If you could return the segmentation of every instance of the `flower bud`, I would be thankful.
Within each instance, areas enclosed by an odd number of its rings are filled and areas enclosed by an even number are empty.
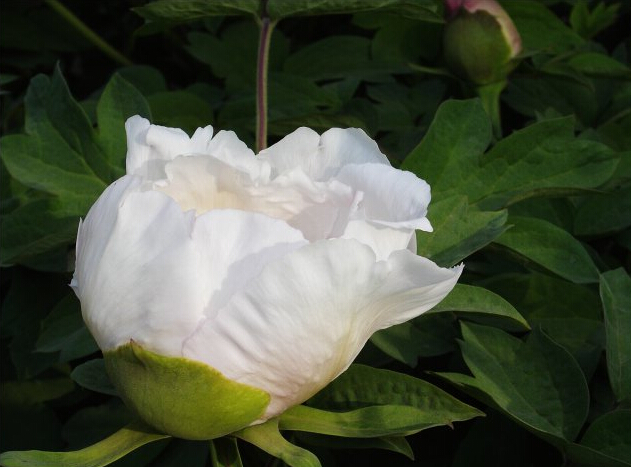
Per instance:
[[[451,71],[459,77],[478,85],[484,85],[504,80],[517,63],[515,58],[521,51],[521,38],[511,19],[503,8],[494,0],[444,0],[448,17],[443,36],[444,59]]]

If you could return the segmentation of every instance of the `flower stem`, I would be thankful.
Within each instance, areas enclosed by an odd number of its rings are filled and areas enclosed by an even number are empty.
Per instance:
[[[269,50],[272,31],[275,24],[267,16],[264,8],[259,25],[260,29],[258,53],[257,67],[256,100],[257,110],[256,133],[256,143],[257,153],[267,147],[267,109],[268,105],[267,98],[267,86],[269,54]]]
[[[116,50],[107,43],[75,15],[69,10],[58,0],[44,0],[47,5],[62,17],[90,42],[98,48],[105,54],[115,61],[122,65],[131,65],[132,63],[129,59]]]
[[[500,140],[502,138],[502,134],[500,110],[500,95],[507,84],[506,79],[498,82],[484,85],[477,86],[476,91],[480,98],[483,106],[485,110],[491,119],[493,131],[493,134],[496,140]]]

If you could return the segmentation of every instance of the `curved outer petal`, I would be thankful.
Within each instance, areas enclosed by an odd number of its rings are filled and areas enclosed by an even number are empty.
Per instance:
[[[263,420],[277,415],[289,407],[305,401],[347,368],[374,331],[408,320],[432,308],[454,287],[463,266],[450,269],[440,268],[430,261],[406,250],[394,252],[387,261],[377,261],[371,248],[353,240],[334,239],[307,245],[270,264],[248,285],[247,289],[235,295],[215,317],[204,322],[182,349],[185,357],[204,362],[236,381],[260,388],[271,394],[272,399]]]
[[[258,154],[260,158],[269,162],[272,167],[273,175],[278,175],[296,168],[301,168],[312,180],[317,181],[327,180],[336,174],[342,166],[349,164],[376,163],[389,165],[389,161],[380,151],[377,145],[363,130],[355,128],[344,129],[334,128],[327,131],[320,136],[314,131],[308,128],[301,127],[278,142]]]
[[[358,212],[354,217],[366,219],[378,224],[395,228],[418,229],[432,232],[431,222],[426,218],[428,205],[431,199],[430,188],[426,182],[410,172],[398,170],[389,166],[368,163],[363,165],[353,164],[343,166],[337,175],[336,179],[364,193]]]
[[[165,355],[180,356],[183,343],[212,310],[227,301],[241,285],[259,272],[267,262],[282,256],[305,243],[301,233],[281,221],[245,211],[216,210],[195,218],[193,211],[183,212],[175,201],[160,192],[112,189],[106,192],[87,216],[79,233],[76,270],[73,285],[81,301],[84,318],[101,349],[107,351],[133,340],[151,350]]]

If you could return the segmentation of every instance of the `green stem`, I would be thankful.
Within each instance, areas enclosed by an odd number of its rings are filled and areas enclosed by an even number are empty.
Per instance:
[[[257,153],[267,147],[267,110],[268,106],[267,97],[267,83],[268,73],[269,51],[272,31],[275,24],[270,18],[266,16],[265,7],[263,11],[259,26],[260,28],[257,67],[256,103],[257,103],[256,142]]]
[[[131,65],[132,63],[129,59],[121,54],[107,43],[68,9],[58,0],[44,0],[46,4],[55,11],[69,23],[90,42],[115,61],[123,65]]]
[[[496,140],[500,140],[502,138],[502,134],[500,110],[500,97],[501,93],[508,83],[505,80],[494,83],[483,85],[476,87],[476,91],[480,98],[483,106],[485,110],[491,119],[493,131],[493,134]]]

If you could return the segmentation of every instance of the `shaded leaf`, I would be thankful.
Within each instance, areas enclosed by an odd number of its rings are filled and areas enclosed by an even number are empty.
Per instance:
[[[76,383],[85,388],[93,391],[109,395],[117,396],[118,392],[110,380],[105,368],[104,359],[94,359],[78,365],[72,372],[71,377]]]
[[[513,224],[512,228],[508,230],[495,240],[496,243],[505,247],[529,260],[566,279],[576,283],[590,283],[597,282],[599,277],[598,269],[584,247],[568,232],[548,222],[541,219],[514,216],[509,218],[509,223]]]
[[[604,311],[606,338],[606,351],[607,365],[610,382],[618,402],[631,397],[631,278],[622,267],[615,270],[606,272],[601,275],[600,286],[600,293]]]
[[[631,465],[631,430],[628,429],[631,424],[631,410],[617,410],[602,415],[591,424],[581,440],[581,444],[600,452],[605,455],[614,458]]]

